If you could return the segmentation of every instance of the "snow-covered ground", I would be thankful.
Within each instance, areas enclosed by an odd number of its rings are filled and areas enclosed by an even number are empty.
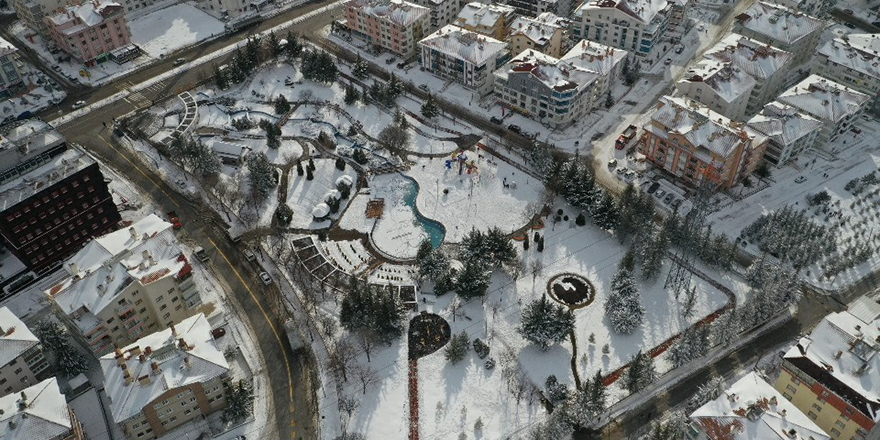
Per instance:
[[[324,202],[328,192],[336,190],[336,181],[341,177],[347,175],[356,183],[359,174],[351,167],[347,166],[345,170],[340,170],[335,167],[335,159],[314,159],[315,168],[313,181],[307,180],[306,175],[299,176],[294,168],[290,173],[287,194],[287,203],[293,210],[293,219],[289,227],[296,228],[318,228],[327,227],[330,223],[329,219],[322,222],[315,222],[310,210],[317,205]],[[340,201],[339,213],[344,212],[351,197]],[[340,214],[331,214],[331,218],[337,218]],[[353,215],[363,215],[362,211]],[[304,167],[308,164],[304,163]]]
[[[129,25],[132,33],[132,41],[153,58],[159,58],[168,55],[181,48],[192,45],[225,32],[224,23],[200,10],[190,3],[180,3],[148,14],[131,21]]]

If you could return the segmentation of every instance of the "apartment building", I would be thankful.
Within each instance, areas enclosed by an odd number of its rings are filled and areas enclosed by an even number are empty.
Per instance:
[[[355,35],[378,47],[392,52],[404,59],[408,59],[416,54],[418,43],[430,28],[430,9],[409,2],[389,0],[351,0],[346,5],[345,13],[346,27]]]
[[[464,86],[477,92],[480,97],[492,92],[493,71],[508,58],[507,43],[452,25],[447,25],[420,41],[421,62],[424,69],[442,78],[454,80]]]
[[[713,59],[704,58],[688,70],[684,78],[675,85],[679,94],[695,100],[705,105],[711,110],[721,114],[733,120],[741,121],[746,119],[747,107],[749,99],[756,84],[755,80],[743,70],[729,63]]]
[[[566,12],[560,10],[559,4],[559,0],[503,0],[508,6],[513,7],[518,15],[532,17],[536,17],[541,14],[548,12],[555,14],[563,14]]]
[[[456,26],[502,41],[506,39],[508,35],[509,27],[515,17],[515,13],[513,8],[508,6],[494,3],[489,4],[476,2],[472,2],[466,4],[459,13],[454,23]]]
[[[774,102],[767,105],[760,113],[748,121],[749,126],[768,137],[769,143],[765,152],[764,160],[773,165],[781,167],[801,155],[801,153],[813,147],[823,124],[818,120],[790,106]]]
[[[790,53],[761,42],[736,34],[730,34],[710,50],[705,53],[704,58],[715,60],[735,67],[746,73],[754,79],[755,84],[750,93],[745,114],[750,115],[757,114],[767,102],[771,101],[785,89],[787,80],[790,76],[794,61],[794,56]]]
[[[587,0],[573,12],[572,36],[577,40],[584,39],[594,41],[630,52],[640,58],[659,57],[654,48],[664,36],[668,28],[672,5],[666,0]]]
[[[819,49],[816,59],[816,73],[833,80],[843,85],[873,97],[871,106],[874,111],[880,110],[880,57],[880,34],[849,34],[831,40]]]
[[[104,388],[110,401],[109,410],[115,423],[119,425],[128,438],[134,440],[148,440],[157,438],[190,421],[197,420],[226,407],[225,389],[232,376],[230,366],[211,335],[211,327],[204,315],[200,313],[158,332],[147,335],[128,345],[102,356],[100,362],[104,377]]]
[[[44,18],[48,15],[53,14],[70,3],[65,0],[13,0],[12,4],[17,16],[29,29],[35,33],[43,34],[46,28]]]
[[[197,286],[187,257],[181,250],[171,228],[171,224],[152,214],[128,227],[96,238],[65,263],[66,277],[45,292],[74,335],[79,338],[98,355],[111,351],[113,347],[126,345],[151,331],[164,329],[193,315],[201,302]]]
[[[115,229],[121,219],[97,162],[80,150],[69,148],[65,140],[55,129],[40,120],[28,120],[5,128],[5,132],[0,133],[0,239],[5,247],[34,272],[44,272],[53,268],[62,260],[75,252],[92,237]]]
[[[593,85],[598,75],[594,72],[582,69],[572,64],[531,49],[528,49],[516,56],[503,67],[495,71],[495,97],[498,103],[507,108],[518,112],[554,128],[567,126],[587,114],[596,100]]]
[[[688,16],[691,6],[692,0],[667,0],[671,5],[669,23],[670,30],[683,34],[687,33],[689,29],[689,20]]]
[[[426,7],[430,10],[430,27],[427,31],[433,31],[454,22],[462,8],[462,2],[459,0],[413,0],[413,3]]]
[[[86,437],[81,424],[72,410],[67,404],[65,396],[61,393],[56,378],[53,377],[32,385],[20,391],[0,397],[0,440],[82,440]]]
[[[562,56],[567,42],[567,21],[551,13],[544,13],[535,18],[525,17],[518,17],[511,23],[509,35],[507,41],[512,53],[517,54],[527,49],[533,49],[550,56],[558,58]]]
[[[808,336],[803,337],[784,355],[780,374],[775,384],[775,388],[810,419],[834,439],[851,440],[875,440],[880,438],[880,387],[876,377],[880,369],[880,329],[875,302],[873,307],[859,308],[854,305],[848,311],[832,313],[824,318]],[[868,315],[862,311],[873,311]]]
[[[823,126],[816,140],[816,147],[823,147],[850,129],[869,104],[870,97],[826,78],[816,75],[812,75],[784,92],[776,99],[779,103],[791,106],[821,121]]]
[[[594,73],[596,77],[592,86],[593,101],[589,108],[594,108],[603,103],[607,93],[612,89],[614,81],[620,78],[623,61],[628,55],[626,51],[587,40],[581,40],[562,56],[561,60],[575,68]]]
[[[69,6],[62,12],[53,16],[44,18],[47,33],[59,48],[87,66],[91,66],[109,59],[112,51],[131,46],[131,33],[125,17],[125,9],[117,3],[107,1],[91,0],[78,5]]]
[[[28,328],[25,324],[6,307],[1,307],[0,312],[0,395],[15,393],[38,383],[40,378],[44,375],[48,364],[42,353],[42,347],[38,339]]]
[[[758,1],[745,12],[737,16],[734,21],[734,32],[770,45],[793,54],[793,65],[798,66],[810,59],[815,52],[822,32],[826,26],[826,22],[798,11],[776,4]]]
[[[819,440],[832,440],[825,432],[755,372],[750,372],[727,388],[720,396],[698,408],[689,416],[690,422],[687,436],[689,440]]]
[[[3,38],[0,38],[0,98],[7,98],[16,95],[18,91],[24,89],[22,74],[17,57],[17,48]]]
[[[715,189],[725,189],[733,187],[751,174],[762,159],[768,142],[767,137],[748,127],[745,123],[733,121],[695,101],[684,97],[663,96],[659,101],[649,123],[644,128],[644,133],[639,143],[639,150],[654,164],[685,182],[696,187],[707,185]]]

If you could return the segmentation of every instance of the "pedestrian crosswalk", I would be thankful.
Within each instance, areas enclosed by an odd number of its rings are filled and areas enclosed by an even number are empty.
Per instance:
[[[134,84],[129,81],[119,83],[120,88],[124,90],[129,90],[129,95],[123,100],[138,107],[145,105],[143,104],[150,105],[160,99],[164,98],[168,96],[168,86],[167,81],[161,81],[139,90],[132,90]]]

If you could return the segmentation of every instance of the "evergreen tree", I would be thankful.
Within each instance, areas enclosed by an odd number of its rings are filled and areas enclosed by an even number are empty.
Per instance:
[[[605,109],[609,109],[614,106],[615,102],[611,92],[611,90],[609,90],[606,95],[604,103]]]
[[[459,272],[455,282],[455,289],[459,296],[466,300],[479,297],[483,297],[487,292],[490,282],[491,272],[487,270],[480,264],[466,264],[464,268]]]
[[[85,356],[75,349],[70,345],[64,345],[61,349],[54,352],[55,354],[59,373],[64,377],[70,378],[88,370],[88,366]]]
[[[340,157],[338,157],[335,161],[335,166],[338,170],[343,171],[345,170],[346,165],[344,160]]]
[[[277,98],[274,101],[274,112],[279,115],[282,115],[290,110],[291,107],[289,102],[283,94],[279,94]]]
[[[375,293],[376,298],[374,301],[374,331],[380,341],[387,343],[399,337],[403,334],[405,329],[406,311],[398,296],[381,293]]]
[[[720,376],[713,376],[707,382],[700,386],[695,394],[690,398],[690,407],[694,408],[698,408],[709,402],[714,400],[723,394],[725,389],[724,384],[724,379]]]
[[[352,85],[348,84],[345,89],[344,101],[346,105],[352,105],[360,99],[360,95],[357,89]]]
[[[296,170],[298,175],[301,176],[304,174],[304,169],[303,169],[301,161],[298,160],[296,163]]]
[[[227,89],[229,85],[229,79],[226,74],[223,70],[221,70],[219,66],[215,66],[214,73],[214,82],[218,89],[223,90]]]
[[[322,51],[304,51],[302,58],[301,71],[305,79],[321,83],[331,83],[335,81],[338,75],[338,70],[335,62],[331,56],[327,53]]]
[[[406,130],[409,128],[409,123],[406,118],[404,113],[398,108],[395,112],[394,117],[394,124],[401,129]]]
[[[314,179],[313,170],[312,168],[307,167],[306,170],[306,180],[309,181],[313,180]]]
[[[194,173],[204,177],[212,176],[219,172],[221,168],[221,162],[217,153],[211,148],[206,145],[200,139],[192,142],[192,149],[190,165]]]
[[[611,283],[611,290],[604,306],[605,314],[608,318],[615,332],[624,334],[631,333],[642,323],[645,312],[637,286],[631,271],[622,267],[613,277]]]
[[[601,374],[601,370],[597,370],[592,380],[588,382],[586,390],[588,392],[589,398],[590,410],[595,414],[600,414],[605,410],[607,394],[603,378]]]
[[[67,333],[65,329],[53,321],[46,319],[39,322],[35,328],[34,333],[40,341],[44,348],[50,351],[56,351],[64,348],[67,344]]]
[[[294,58],[298,57],[302,51],[302,45],[298,38],[296,34],[291,31],[288,31],[287,38],[287,44],[285,47],[285,51],[289,57]]]
[[[260,63],[262,59],[260,51],[261,43],[260,37],[249,37],[246,42],[244,52],[248,67],[248,72],[253,72]]]
[[[365,79],[368,75],[368,67],[366,62],[361,57],[358,53],[357,59],[352,68],[352,75],[361,80]]]
[[[674,344],[670,350],[669,359],[676,368],[681,366],[705,354],[709,346],[708,339],[708,327],[700,325],[694,325],[685,330]]]
[[[389,151],[397,152],[406,150],[411,141],[410,135],[408,130],[404,129],[397,125],[392,123],[385,127],[379,134],[377,138],[380,147]]]
[[[642,261],[642,277],[649,280],[655,279],[660,272],[663,264],[664,258],[669,246],[669,239],[667,233],[666,228],[661,228],[661,230],[657,233],[644,250]]]
[[[463,331],[457,335],[453,335],[445,351],[445,356],[446,360],[454,364],[462,360],[468,354],[470,341],[467,332]]]
[[[397,296],[389,295],[382,291],[377,292],[373,287],[363,284],[352,276],[349,292],[344,295],[340,307],[340,324],[348,331],[354,333],[364,332],[369,337],[374,337],[380,341],[388,343],[393,339],[398,337],[404,332],[406,312]]]
[[[274,31],[271,31],[268,37],[267,44],[266,42],[267,47],[266,47],[270,57],[275,58],[280,54],[281,48]]]
[[[267,145],[270,149],[277,150],[280,146],[280,141],[281,131],[280,127],[276,127],[275,125],[267,125],[266,138]]]
[[[433,119],[439,115],[439,110],[435,102],[434,96],[429,94],[427,99],[421,107],[421,111],[422,115],[429,119]]]
[[[650,355],[640,351],[632,358],[624,378],[624,387],[632,394],[638,392],[654,382],[657,376],[653,361]]]
[[[579,226],[584,226],[586,223],[586,218],[583,212],[579,213],[577,217],[576,216],[575,224]]]
[[[682,316],[685,318],[689,318],[693,314],[696,301],[696,286],[693,286],[686,290],[685,297],[682,303]]]
[[[417,260],[419,267],[419,273],[420,277],[436,282],[449,273],[450,269],[450,261],[444,252],[439,249],[434,249],[429,240],[425,239],[421,244],[417,256]]]
[[[617,229],[619,216],[617,206],[612,196],[603,190],[601,193],[600,199],[593,211],[593,216],[598,227],[609,231],[613,231]]]
[[[539,252],[543,252],[544,248],[544,239],[542,236],[537,242],[536,250]]]
[[[253,412],[253,406],[254,394],[251,385],[247,382],[243,380],[239,380],[238,382],[231,385],[228,383],[224,383],[226,402],[226,406],[223,411],[222,420],[226,423],[237,423],[245,420]]]
[[[538,345],[542,351],[548,351],[551,344],[562,342],[574,328],[574,316],[571,310],[561,305],[550,303],[544,294],[541,299],[533,301],[523,309],[521,324],[518,331],[524,338]]]
[[[761,288],[775,276],[778,270],[777,266],[770,261],[765,253],[762,253],[760,257],[749,266],[746,272],[746,280],[751,287],[757,288]]]
[[[714,343],[725,346],[731,343],[736,337],[739,331],[739,322],[735,310],[731,309],[719,316],[713,323],[711,329],[712,338]]]
[[[396,75],[392,73],[390,78],[386,85],[386,89],[385,91],[390,101],[393,101],[397,99],[403,91],[403,84]]]
[[[563,383],[559,383],[557,377],[554,375],[549,375],[545,381],[545,388],[547,391],[547,399],[554,404],[558,404],[567,400],[569,396],[569,391],[567,386]]]
[[[275,170],[264,153],[260,152],[249,156],[247,167],[249,172],[248,177],[252,189],[264,196],[268,195],[277,184]]]

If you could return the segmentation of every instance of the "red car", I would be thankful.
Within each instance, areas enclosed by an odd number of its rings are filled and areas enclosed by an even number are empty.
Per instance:
[[[858,127],[855,127],[851,128],[851,131],[856,134],[861,134],[861,129],[857,128]]]
[[[175,211],[171,211],[167,213],[170,222],[175,230],[179,229],[182,227],[182,223]]]

